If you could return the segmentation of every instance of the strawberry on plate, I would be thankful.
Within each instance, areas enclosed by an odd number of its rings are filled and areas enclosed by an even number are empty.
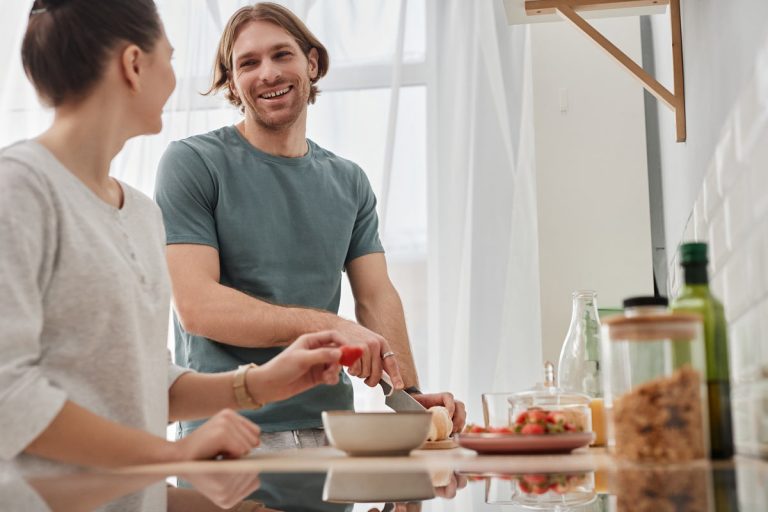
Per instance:
[[[547,421],[548,412],[542,409],[538,409],[532,408],[527,411],[528,415],[528,423],[543,423]]]
[[[524,425],[520,431],[521,434],[528,435],[540,435],[545,433],[545,429],[543,425],[536,423],[531,423]]]

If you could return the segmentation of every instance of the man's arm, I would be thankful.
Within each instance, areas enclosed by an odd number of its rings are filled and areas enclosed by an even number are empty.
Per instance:
[[[351,343],[362,346],[367,367],[378,364],[379,374],[382,368],[388,372],[396,389],[401,389],[403,385],[397,363],[390,358],[382,361],[379,356],[391,350],[385,338],[367,328],[328,312],[302,307],[274,305],[220,284],[220,265],[218,251],[208,245],[172,244],[167,246],[167,258],[172,281],[174,305],[181,323],[188,332],[232,345],[246,347],[271,347],[288,345],[305,333],[330,330],[336,330]]]
[[[389,279],[384,253],[373,253],[353,259],[347,265],[347,271],[355,300],[357,320],[364,326],[380,334],[391,343],[397,360],[406,387],[419,387],[418,377],[406,329],[403,307],[397,292]],[[414,398],[427,408],[434,406],[445,406],[452,418],[455,433],[463,428],[466,417],[465,405],[460,401],[456,400],[450,392],[431,394],[411,394]],[[370,386],[377,385],[372,374],[365,382]],[[354,375],[358,368],[352,367],[349,372]]]
[[[205,245],[183,244],[167,245],[167,259],[172,280],[174,304],[181,323],[187,332],[232,345],[246,347],[266,347],[285,346],[304,333],[333,329],[340,320],[337,316],[327,312],[307,308],[278,306],[250,296],[237,290],[220,284],[220,265],[218,252],[215,248]]]
[[[347,272],[355,301],[356,318],[360,324],[384,337],[391,345],[398,363],[405,387],[419,386],[418,377],[407,333],[402,302],[388,275],[386,260],[383,253],[372,253],[354,259],[347,264]],[[369,385],[376,385],[378,381],[371,383],[365,382]]]

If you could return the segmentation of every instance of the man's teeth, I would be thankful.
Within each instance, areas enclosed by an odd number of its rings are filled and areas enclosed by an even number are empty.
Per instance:
[[[281,90],[276,91],[263,94],[261,97],[265,99],[267,99],[283,95],[290,91],[290,87],[288,87]]]

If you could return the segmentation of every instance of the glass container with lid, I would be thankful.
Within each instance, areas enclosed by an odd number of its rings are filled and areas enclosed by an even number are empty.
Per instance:
[[[485,493],[485,502],[489,504],[502,505],[516,505],[515,510],[566,511],[576,511],[596,510],[595,506],[598,499],[595,489],[594,472],[573,471],[571,472],[512,474],[490,475],[485,477],[486,482]]]
[[[591,399],[588,395],[568,390],[563,390],[555,385],[554,365],[548,361],[545,365],[545,378],[543,383],[539,383],[530,389],[514,394],[509,400],[511,406],[510,415],[510,422],[516,424],[523,413],[540,410],[547,412],[562,413],[563,432],[575,431],[580,432],[592,432],[592,416],[590,408]]]
[[[628,298],[623,301],[624,314],[627,316],[634,316],[646,314],[665,314],[669,313],[669,302],[666,297],[656,296],[638,296]]]
[[[709,447],[705,359],[700,316],[692,314],[671,313],[665,315],[651,314],[613,317],[605,320],[602,329],[603,374],[609,445],[618,456],[638,462],[680,462],[709,457]]]

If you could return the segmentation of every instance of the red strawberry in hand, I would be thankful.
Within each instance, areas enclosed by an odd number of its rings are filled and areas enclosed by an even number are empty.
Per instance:
[[[363,348],[356,346],[348,346],[346,345],[341,347],[341,355],[339,360],[339,364],[349,367],[355,363],[363,354]]]

